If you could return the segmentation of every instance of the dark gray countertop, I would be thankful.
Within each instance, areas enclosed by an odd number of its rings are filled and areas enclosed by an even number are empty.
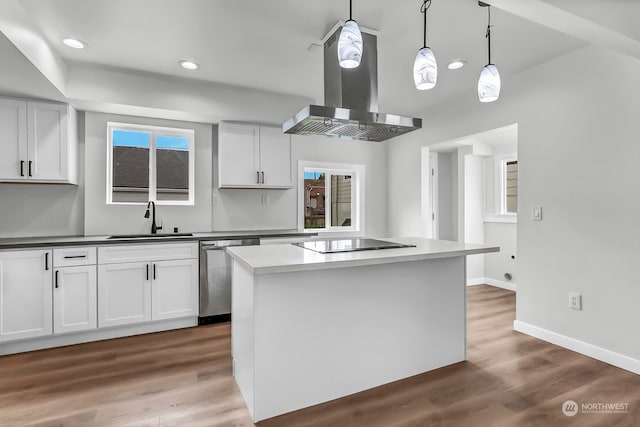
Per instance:
[[[131,243],[151,243],[185,241],[191,241],[246,238],[311,237],[317,236],[317,233],[305,233],[294,230],[262,231],[253,230],[253,231],[198,232],[194,232],[192,236],[173,236],[134,238],[121,238],[113,239],[106,235],[100,236],[51,236],[35,237],[13,238],[0,238],[0,250],[7,249],[32,248],[36,247],[57,246],[92,245],[97,245]]]

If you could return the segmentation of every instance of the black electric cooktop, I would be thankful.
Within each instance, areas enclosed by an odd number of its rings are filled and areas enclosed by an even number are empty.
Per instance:
[[[295,243],[292,244],[303,248],[324,254],[331,253],[350,252],[368,250],[389,249],[396,248],[415,247],[415,245],[404,244],[393,242],[374,239],[362,238],[353,238],[355,239],[325,240],[317,240]]]

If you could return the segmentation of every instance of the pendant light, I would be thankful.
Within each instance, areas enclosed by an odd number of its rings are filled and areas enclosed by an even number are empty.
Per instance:
[[[414,79],[415,85],[418,90],[427,90],[436,86],[437,74],[437,64],[435,56],[433,52],[426,44],[426,17],[427,11],[431,5],[431,0],[424,0],[424,1],[421,7],[421,12],[424,16],[423,37],[423,46],[417,53],[414,64]]]
[[[488,41],[488,64],[484,66],[481,72],[478,83],[478,94],[480,102],[492,102],[498,100],[501,84],[500,76],[496,66],[491,63],[491,39],[490,35],[491,23],[490,5],[483,2],[479,1],[479,6],[488,8],[488,24],[485,38],[486,37]]]
[[[352,19],[352,2],[349,0],[350,6],[349,20],[346,21],[341,31],[338,42],[338,52],[337,50],[339,65],[343,68],[355,68],[359,66],[362,57],[363,49],[363,38],[359,27],[356,21]]]

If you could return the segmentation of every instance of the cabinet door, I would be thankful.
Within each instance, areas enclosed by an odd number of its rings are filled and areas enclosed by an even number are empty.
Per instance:
[[[67,114],[68,106],[61,104],[40,103],[28,101],[27,106],[28,144],[28,155],[31,169],[29,180],[38,181],[68,181],[68,161]]]
[[[97,328],[97,271],[95,265],[80,266],[59,268],[54,270],[53,316],[53,333],[60,333],[89,330]]]
[[[52,288],[51,251],[39,250],[21,251],[0,253],[0,341],[4,341],[50,335],[52,331]]]
[[[219,187],[222,188],[228,187],[251,188],[260,187],[259,143],[259,130],[258,126],[226,123],[219,124],[218,155]]]
[[[281,128],[264,127],[260,126],[260,160],[261,175],[263,187],[280,188],[288,188],[292,187],[291,169],[291,142],[290,135],[282,133]]]
[[[26,125],[27,121],[26,105],[25,101],[0,98],[0,180],[5,181],[21,181],[26,179],[27,165],[27,129]]]
[[[151,269],[150,263],[142,262],[110,264],[98,265],[98,327],[104,327],[137,323],[151,320]]]
[[[185,259],[187,260],[165,261],[155,262],[153,266],[152,303],[152,319],[157,320],[198,315],[198,265],[196,259]]]

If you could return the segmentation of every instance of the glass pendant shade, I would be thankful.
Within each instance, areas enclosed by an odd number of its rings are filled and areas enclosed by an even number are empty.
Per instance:
[[[435,56],[432,50],[428,47],[423,47],[417,53],[414,65],[414,79],[415,85],[418,90],[427,90],[436,86],[437,76],[437,64]]]
[[[493,64],[488,64],[482,69],[478,83],[478,94],[480,102],[492,102],[497,100],[499,96],[501,84],[500,76],[497,67]]]
[[[338,42],[338,57],[339,65],[343,68],[355,68],[359,66],[362,57],[363,47],[363,40],[361,32],[356,21],[351,19],[346,21],[341,31]]]

